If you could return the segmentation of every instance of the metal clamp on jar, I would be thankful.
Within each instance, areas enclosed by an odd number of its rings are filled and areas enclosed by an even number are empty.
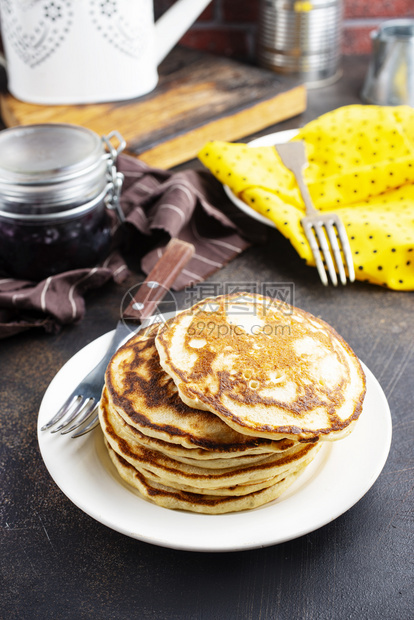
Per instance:
[[[84,127],[67,124],[43,124],[11,128],[0,132],[0,271],[5,275],[28,280],[38,280],[64,271],[93,266],[103,259],[108,253],[111,241],[111,220],[107,209],[116,211],[120,223],[124,219],[119,200],[124,175],[117,171],[116,163],[117,157],[127,144],[116,130],[103,137]],[[114,138],[118,144],[113,146]]]

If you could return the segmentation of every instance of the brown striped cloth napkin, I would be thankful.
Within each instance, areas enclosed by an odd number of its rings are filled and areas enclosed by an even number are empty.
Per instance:
[[[115,247],[103,263],[92,268],[74,270],[52,276],[39,282],[17,280],[0,273],[0,338],[5,338],[34,327],[41,328],[49,332],[56,332],[63,325],[80,321],[85,313],[85,296],[87,291],[101,287],[110,279],[118,283],[124,282],[129,272],[124,256],[138,257],[141,270],[147,275],[161,255],[165,246],[171,238],[176,237],[192,243],[195,247],[195,254],[172,286],[177,291],[202,281],[211,275],[253,243],[262,243],[265,238],[265,228],[243,213],[228,200],[220,183],[207,171],[186,170],[174,172],[149,167],[142,161],[122,155],[118,161],[118,168],[125,176],[121,198],[121,205],[126,217],[126,223],[119,226],[114,235]]]

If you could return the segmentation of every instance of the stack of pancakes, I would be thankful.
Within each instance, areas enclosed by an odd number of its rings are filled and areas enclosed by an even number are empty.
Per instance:
[[[254,508],[277,498],[300,474],[312,460],[324,440],[340,439],[351,431],[361,412],[365,391],[365,378],[358,359],[341,337],[327,324],[303,311],[259,295],[237,293],[204,300],[161,325],[154,325],[132,337],[113,357],[107,369],[100,409],[100,420],[109,454],[119,474],[145,497],[164,507],[214,514]]]

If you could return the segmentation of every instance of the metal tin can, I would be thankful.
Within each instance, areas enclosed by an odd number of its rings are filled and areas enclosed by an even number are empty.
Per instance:
[[[38,280],[64,271],[92,266],[104,258],[109,250],[111,240],[110,221],[108,209],[115,209],[121,222],[123,217],[119,204],[119,196],[124,176],[116,170],[116,158],[125,147],[125,142],[117,131],[101,137],[94,132],[81,126],[66,124],[40,124],[11,128],[0,132],[0,269],[4,275],[27,280]],[[115,139],[118,143],[116,148],[111,141]]]
[[[341,50],[342,21],[343,5],[342,0],[315,0],[311,2],[304,0],[261,0],[259,19],[258,48],[258,60],[259,64],[278,73],[289,75],[302,79],[309,87],[317,87],[333,82],[341,75],[339,65]]]

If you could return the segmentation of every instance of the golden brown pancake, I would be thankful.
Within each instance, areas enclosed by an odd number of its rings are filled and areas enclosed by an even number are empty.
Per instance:
[[[106,388],[104,388],[101,400],[101,406],[112,428],[117,436],[125,440],[130,444],[137,444],[143,447],[152,449],[162,453],[180,462],[204,468],[227,468],[230,466],[235,466],[246,465],[259,462],[274,453],[271,452],[267,453],[251,454],[236,456],[231,453],[231,458],[227,458],[225,453],[216,454],[206,450],[196,449],[189,449],[177,444],[171,443],[145,435],[132,426],[126,423],[124,419],[114,408],[109,401]],[[193,456],[195,452],[199,455],[197,459]]]
[[[144,497],[163,507],[213,514],[256,508],[279,497],[311,462],[321,446],[320,439],[336,439],[344,436],[352,429],[360,414],[365,393],[365,378],[360,363],[350,348],[330,326],[306,312],[261,296],[245,293],[208,299],[181,313],[161,327],[157,325],[139,333],[118,350],[108,366],[99,412],[100,422],[111,459],[120,475]]]
[[[131,486],[138,490],[141,495],[156,504],[169,509],[178,509],[207,514],[219,514],[256,508],[276,499],[295,481],[305,467],[305,465],[292,472],[287,474],[270,487],[241,496],[234,496],[206,495],[187,492],[174,489],[164,484],[155,482],[150,480],[116,452],[107,444],[110,457],[120,476]]]
[[[112,449],[137,470],[146,477],[156,478],[164,484],[169,485],[170,481],[179,489],[184,485],[204,489],[223,489],[227,489],[236,485],[245,485],[253,483],[260,483],[285,473],[291,473],[314,456],[319,448],[319,444],[298,444],[289,450],[267,457],[258,463],[247,466],[222,468],[218,469],[207,469],[189,465],[175,460],[157,451],[142,447],[138,444],[133,444],[116,433],[110,423],[107,413],[101,403],[99,411],[101,425],[105,438]]]
[[[210,411],[239,433],[276,440],[286,439],[311,441],[319,438],[326,440],[339,439],[350,431],[361,413],[365,390],[365,377],[359,361],[347,343],[325,322],[304,311],[259,295],[237,294],[206,299],[180,314],[159,329],[155,340],[162,367],[175,382],[181,400],[191,407]]]
[[[106,395],[110,408],[121,416],[128,425],[136,429],[143,435],[165,442],[164,447],[177,445],[177,455],[191,452],[191,458],[204,460],[220,458],[235,458],[281,452],[294,446],[295,442],[290,439],[282,438],[278,441],[241,434],[229,426],[216,415],[208,411],[196,409],[182,402],[174,382],[161,367],[154,339],[159,326],[154,326],[150,330],[132,337],[113,357],[106,372]]]

